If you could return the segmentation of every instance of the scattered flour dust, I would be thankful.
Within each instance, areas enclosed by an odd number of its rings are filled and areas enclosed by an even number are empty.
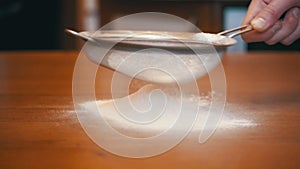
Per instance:
[[[192,94],[182,97],[177,87],[165,87],[148,84],[143,87],[136,92],[125,97],[108,100],[91,101],[80,104],[84,111],[91,114],[88,120],[95,120],[94,118],[95,114],[100,114],[102,119],[104,119],[107,124],[118,132],[126,136],[139,138],[143,138],[156,136],[171,128],[181,113],[183,120],[193,111],[196,104],[198,107],[197,119],[195,119],[192,131],[200,131],[207,128],[203,128],[209,113],[214,113],[209,111],[211,105],[212,95],[217,94],[213,92],[205,94],[195,95]],[[227,103],[221,120],[218,125],[218,129],[227,130],[244,127],[248,128],[257,126],[259,124],[249,117],[252,113],[251,109],[238,105]],[[186,104],[185,108],[181,108],[182,104]],[[191,121],[186,121],[187,123]]]
[[[148,84],[143,87],[135,93],[125,97],[116,99],[106,100],[100,100],[96,101],[98,109],[91,105],[96,103],[95,101],[87,102],[81,105],[87,111],[96,111],[101,114],[101,116],[111,127],[125,135],[135,137],[148,137],[157,135],[171,128],[181,113],[181,118],[187,116],[192,112],[189,111],[194,111],[196,105],[198,108],[198,119],[200,119],[202,125],[203,124],[209,109],[211,97],[206,96],[196,96],[192,94],[187,96],[182,96],[178,87],[165,87]],[[185,109],[181,108],[182,104],[185,104]],[[196,121],[199,125],[199,120]]]

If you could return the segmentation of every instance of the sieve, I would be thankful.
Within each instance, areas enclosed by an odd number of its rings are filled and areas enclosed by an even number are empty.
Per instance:
[[[217,34],[207,33],[202,32],[198,33],[188,32],[174,32],[152,31],[124,30],[101,30],[94,32],[86,32],[88,31],[78,32],[66,28],[66,32],[87,41],[89,44],[84,47],[84,51],[89,59],[95,63],[128,76],[153,83],[167,84],[172,83],[185,83],[199,78],[210,71],[219,64],[227,47],[231,46],[237,43],[234,37],[254,29],[249,25],[246,25],[223,31]],[[224,35],[233,33],[227,36]]]

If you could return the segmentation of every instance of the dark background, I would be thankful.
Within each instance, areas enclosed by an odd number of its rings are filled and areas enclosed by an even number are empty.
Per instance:
[[[64,39],[69,38],[64,32],[64,28],[71,26],[70,21],[76,17],[74,16],[65,16],[68,8],[74,7],[74,1],[69,1],[69,4],[65,5],[63,0],[0,0],[0,35],[1,39],[0,44],[0,50],[48,50],[67,49]],[[248,50],[293,50],[300,51],[300,40],[295,42],[295,43],[288,47],[280,44],[270,46],[263,43],[252,43],[248,45]]]
[[[61,47],[59,35],[60,21],[60,12],[61,12],[59,0],[4,0],[6,1],[0,0],[0,34],[1,38],[0,45],[0,50],[24,50],[47,49],[60,49]]]

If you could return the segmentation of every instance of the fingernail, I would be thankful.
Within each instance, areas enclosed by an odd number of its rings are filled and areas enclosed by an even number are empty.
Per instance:
[[[255,30],[262,31],[263,31],[266,24],[266,21],[262,18],[256,18],[252,20],[251,23],[251,24]]]
[[[272,31],[275,33],[280,30],[282,26],[280,21],[278,21],[278,23],[277,21],[273,27],[272,26]]]

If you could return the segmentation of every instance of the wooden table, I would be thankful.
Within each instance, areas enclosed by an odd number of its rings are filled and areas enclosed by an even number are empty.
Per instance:
[[[168,168],[177,169],[186,168],[190,169],[195,168],[271,168],[300,168],[300,53],[262,52],[234,54],[227,54],[223,60],[227,81],[228,94],[224,117],[230,117],[236,119],[234,127],[224,128],[219,128],[205,144],[196,144],[197,140],[186,139],[176,147],[165,153],[151,158],[139,159],[132,159],[117,156],[105,151],[92,142],[83,130],[79,123],[74,110],[72,99],[72,73],[78,52],[53,51],[49,52],[45,51],[29,52],[0,52],[0,168],[6,169],[15,168],[100,168]],[[109,70],[103,69],[104,74],[111,74]],[[201,81],[208,78],[204,77]]]

